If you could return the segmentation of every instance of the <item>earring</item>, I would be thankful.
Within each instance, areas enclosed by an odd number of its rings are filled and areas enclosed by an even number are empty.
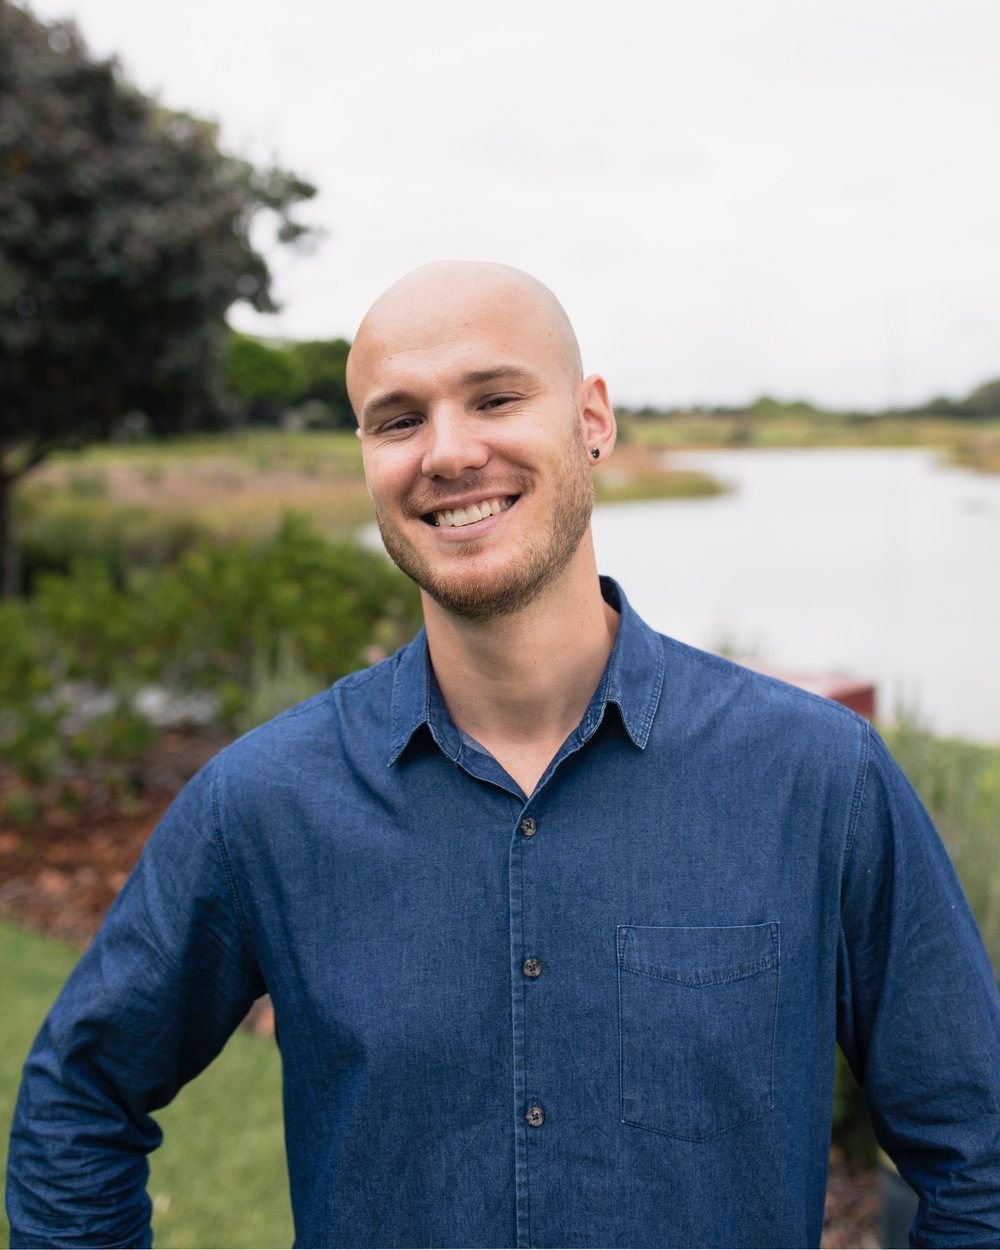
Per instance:
[[[596,447],[591,449],[591,455],[596,459],[600,457],[600,450]]]

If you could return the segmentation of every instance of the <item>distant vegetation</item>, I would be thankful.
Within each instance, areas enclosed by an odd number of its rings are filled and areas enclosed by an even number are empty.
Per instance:
[[[343,339],[278,343],[231,331],[226,351],[224,377],[226,385],[238,404],[242,422],[253,425],[281,425],[293,429],[354,429],[355,423],[346,388],[346,362],[351,343]]]
[[[865,411],[824,409],[805,400],[782,401],[766,395],[745,406],[694,405],[680,408],[618,407],[619,424],[633,440],[658,449],[733,447],[846,447],[850,446],[939,447],[956,464],[981,471],[1000,472],[1000,379],[979,385],[962,400],[939,397],[919,407]]]
[[[921,419],[937,417],[964,419],[1000,418],[1000,377],[978,385],[963,398],[937,396],[923,404],[909,408],[895,407],[877,410],[839,409],[825,409],[805,399],[781,400],[765,394],[746,405],[720,405],[698,404],[681,407],[663,407],[647,406],[620,409],[629,417],[641,421],[705,417],[710,417],[764,421],[798,419],[818,422],[831,421],[863,424],[886,419]]]

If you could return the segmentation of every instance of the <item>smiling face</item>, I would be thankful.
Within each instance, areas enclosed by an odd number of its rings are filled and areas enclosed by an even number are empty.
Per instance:
[[[502,266],[446,263],[423,267],[396,284],[370,311],[358,332],[348,365],[348,386],[359,423],[366,477],[383,541],[392,560],[443,608],[463,618],[480,621],[515,612],[529,604],[571,565],[589,528],[593,498],[589,444],[610,448],[615,430],[602,379],[581,380],[578,349],[569,324],[551,293],[528,276]],[[608,417],[594,418],[602,398]]]

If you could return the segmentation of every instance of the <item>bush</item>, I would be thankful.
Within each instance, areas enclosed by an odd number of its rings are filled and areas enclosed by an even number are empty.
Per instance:
[[[35,592],[43,573],[68,574],[76,561],[89,557],[102,561],[116,584],[122,585],[133,567],[161,567],[177,559],[180,554],[208,536],[206,528],[187,516],[165,516],[136,505],[124,506],[112,503],[97,488],[97,479],[80,477],[61,489],[50,483],[32,484],[16,494],[16,530],[25,590],[29,596]]]
[[[0,754],[23,779],[33,784],[62,783],[73,774],[136,758],[151,741],[150,721],[136,706],[136,696],[143,686],[155,685],[173,693],[206,692],[214,696],[217,728],[239,732],[395,649],[415,634],[420,620],[418,591],[382,555],[351,544],[332,545],[300,518],[289,513],[277,533],[258,546],[245,539],[227,546],[202,540],[167,567],[125,568],[119,577],[101,558],[76,559],[68,574],[39,574],[35,596],[26,603],[0,604]]]
[[[1000,747],[935,737],[911,709],[897,710],[895,723],[880,729],[887,745],[930,813],[954,863],[996,973],[1000,971],[1000,863],[997,856],[997,831],[1000,827]],[[849,1155],[875,1160],[875,1143],[866,1114],[863,1097],[842,1055],[838,1050],[833,1115],[834,1137]]]
[[[905,709],[898,713],[895,724],[884,730],[885,741],[932,816],[951,857],[982,934],[995,974],[1000,974],[1000,858],[996,847],[1000,825],[1000,746],[987,746],[959,739],[936,738],[914,713]]]

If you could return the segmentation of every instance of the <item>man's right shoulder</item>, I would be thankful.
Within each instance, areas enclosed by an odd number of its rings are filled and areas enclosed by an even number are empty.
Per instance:
[[[371,666],[343,676],[326,689],[298,703],[241,735],[217,754],[210,763],[221,776],[252,788],[258,783],[286,784],[290,778],[305,778],[311,768],[334,769],[361,744],[377,753],[383,741],[388,755],[393,685],[396,669],[406,647],[400,647],[396,652]]]

